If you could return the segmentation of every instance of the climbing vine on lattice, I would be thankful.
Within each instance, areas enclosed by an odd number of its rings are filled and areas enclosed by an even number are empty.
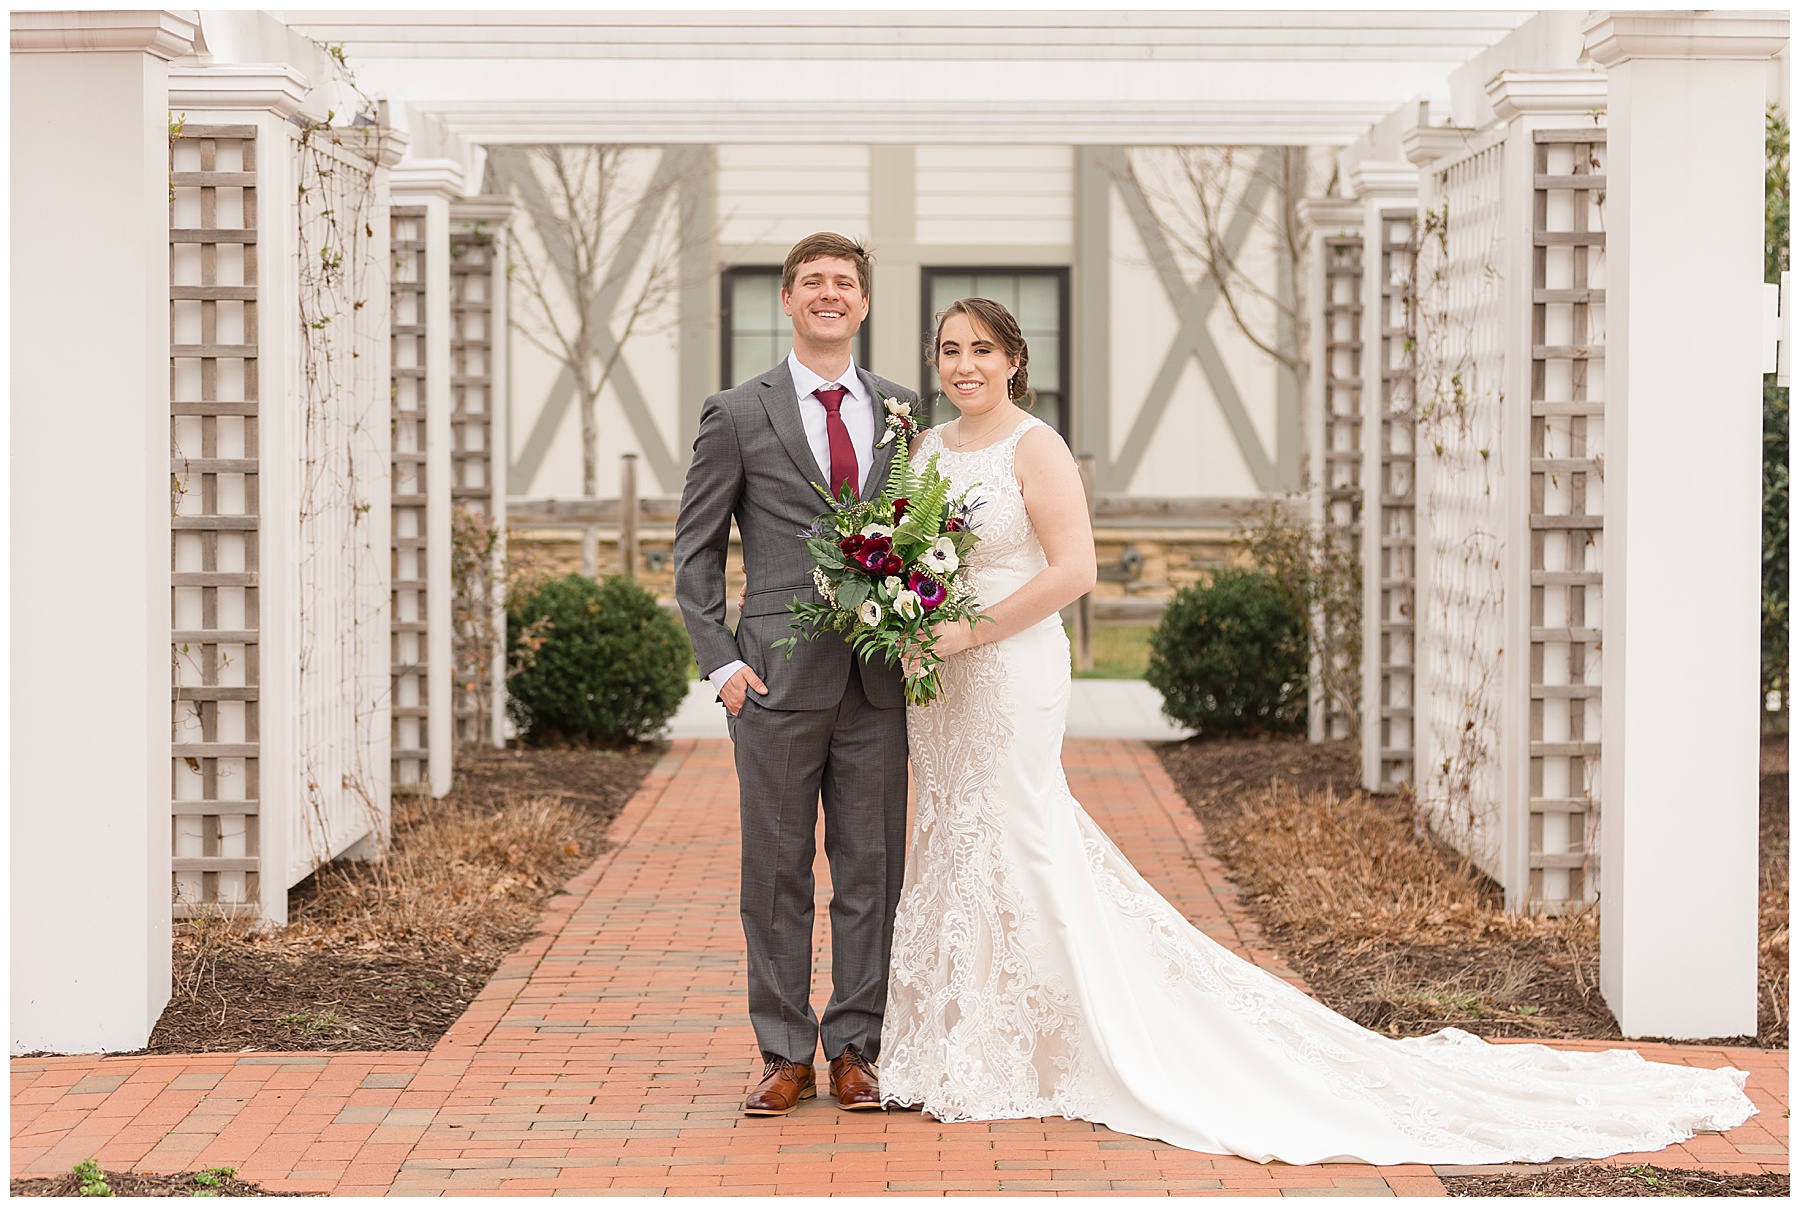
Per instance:
[[[1434,173],[1432,202],[1420,217],[1409,285],[1411,330],[1405,345],[1411,360],[1417,445],[1433,459],[1417,512],[1421,541],[1432,545],[1427,578],[1418,584],[1418,612],[1435,620],[1419,632],[1418,659],[1433,688],[1417,701],[1416,740],[1434,753],[1435,765],[1416,767],[1420,807],[1439,831],[1465,849],[1491,842],[1500,803],[1497,754],[1504,590],[1502,558],[1506,528],[1501,504],[1499,447],[1504,332],[1500,163],[1505,148],[1493,143]]]
[[[296,276],[300,381],[296,551],[299,613],[297,661],[304,836],[314,860],[330,858],[347,808],[365,811],[370,832],[382,837],[385,769],[375,757],[389,688],[386,652],[389,642],[385,567],[390,557],[385,533],[372,512],[386,489],[387,381],[374,379],[386,333],[387,275],[378,255],[376,172],[384,131],[373,123],[373,102],[349,125],[307,121],[290,134],[295,170]],[[349,88],[356,88],[338,48],[323,48]]]

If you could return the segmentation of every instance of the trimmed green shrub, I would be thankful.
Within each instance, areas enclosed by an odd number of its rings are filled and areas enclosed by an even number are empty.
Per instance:
[[[1217,570],[1210,585],[1185,588],[1170,601],[1161,623],[1151,637],[1146,680],[1164,696],[1164,713],[1174,721],[1208,736],[1254,730],[1290,730],[1302,725],[1307,704],[1308,672],[1304,624],[1289,594],[1266,572],[1229,567]]]
[[[659,730],[678,709],[687,691],[691,650],[684,631],[658,604],[654,596],[629,579],[617,575],[597,582],[578,573],[547,581],[508,603],[509,709],[523,736],[532,744],[614,742],[647,738]]]

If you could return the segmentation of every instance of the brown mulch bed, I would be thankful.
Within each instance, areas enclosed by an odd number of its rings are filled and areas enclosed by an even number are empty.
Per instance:
[[[605,831],[660,755],[661,747],[647,744],[621,750],[529,749],[459,754],[454,790],[444,798],[395,797],[392,849],[379,861],[331,863],[289,891],[289,926],[269,933],[222,918],[203,918],[178,928],[175,942],[175,990],[144,1053],[247,1051],[416,1051],[428,1049],[456,1020],[506,956],[534,931],[543,902],[608,848]]]
[[[1711,1173],[1693,1169],[1672,1169],[1649,1165],[1622,1166],[1585,1163],[1555,1166],[1530,1172],[1443,1177],[1443,1183],[1450,1196],[1479,1197],[1593,1197],[1788,1196],[1790,1175],[1774,1173],[1750,1174]]]
[[[1526,917],[1505,912],[1500,886],[1416,826],[1410,796],[1378,797],[1359,791],[1359,753],[1350,741],[1314,744],[1291,738],[1197,739],[1161,747],[1163,764],[1204,825],[1244,904],[1319,1000],[1364,1026],[1395,1036],[1423,1035],[1451,1025],[1485,1037],[1620,1039],[1618,1027],[1598,991],[1598,925],[1593,913],[1563,918]],[[1764,747],[1763,812],[1762,1022],[1758,1039],[1720,1040],[1779,1048],[1787,1045],[1787,827],[1785,743]]]
[[[293,1197],[297,1192],[269,1190],[255,1183],[236,1180],[234,1174],[221,1170],[203,1171],[214,1180],[210,1185],[198,1183],[194,1172],[157,1174],[104,1171],[103,1182],[115,1197]],[[75,1171],[55,1178],[14,1178],[10,1184],[10,1194],[16,1197],[83,1197],[84,1179]],[[317,1192],[299,1192],[310,1197]]]

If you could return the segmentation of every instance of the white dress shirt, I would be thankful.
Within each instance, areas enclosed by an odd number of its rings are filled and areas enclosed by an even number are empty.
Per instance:
[[[872,465],[877,421],[875,400],[857,372],[853,358],[845,375],[833,381],[824,378],[806,366],[790,351],[786,363],[792,379],[802,422],[811,451],[819,469],[821,485],[828,483],[830,470],[830,450],[826,408],[815,392],[822,386],[842,385],[847,391],[840,404],[839,413],[850,436],[857,458],[856,480],[860,492]],[[734,660],[707,674],[717,693],[746,664],[741,660]]]

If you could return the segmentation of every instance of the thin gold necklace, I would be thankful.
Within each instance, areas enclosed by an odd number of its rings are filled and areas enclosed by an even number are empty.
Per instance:
[[[961,426],[964,420],[960,415],[957,421],[959,439],[953,447],[953,451],[962,451],[976,439],[986,436],[998,428],[1000,421],[997,421],[987,429],[983,431],[976,436],[969,439],[961,439]]]

